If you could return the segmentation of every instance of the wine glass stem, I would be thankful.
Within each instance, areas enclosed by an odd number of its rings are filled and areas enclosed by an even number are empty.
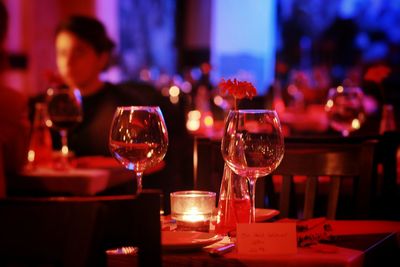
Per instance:
[[[249,185],[250,203],[250,212],[251,210],[250,217],[250,223],[255,223],[255,193],[256,179],[248,178]]]
[[[142,191],[142,180],[143,172],[138,172],[136,173],[137,185],[137,194],[141,193]]]
[[[67,167],[68,165],[68,160],[69,152],[67,134],[67,130],[63,129],[64,130],[60,130],[61,140],[61,146],[62,144],[61,151],[61,161],[62,167]]]

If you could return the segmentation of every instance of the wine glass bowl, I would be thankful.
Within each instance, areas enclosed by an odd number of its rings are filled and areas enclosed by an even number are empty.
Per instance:
[[[338,86],[338,87],[330,89],[328,95],[328,99],[325,106],[331,128],[335,130],[340,132],[344,136],[348,136],[350,133],[359,129],[365,120],[365,113],[363,103],[363,99],[364,95],[361,89],[357,87],[348,87]]]
[[[56,88],[49,88],[47,91],[47,112],[51,127],[60,132],[61,140],[61,157],[59,162],[57,168],[65,169],[70,167],[68,159],[69,155],[68,139],[67,137],[68,131],[77,126],[82,120],[83,115],[82,108],[82,98],[79,90],[75,88],[63,87],[58,87]]]
[[[68,130],[73,128],[79,124],[82,120],[82,102],[80,93],[78,89],[60,88],[49,88],[47,91],[48,100],[47,98],[47,105],[48,115],[54,129],[61,130]]]
[[[280,163],[284,154],[284,140],[278,116],[276,112],[271,110],[240,110],[236,111],[230,111],[226,120],[224,133],[221,145],[222,156],[229,167],[237,174],[241,176],[246,177],[249,183],[249,189],[251,201],[251,222],[255,222],[255,208],[254,204],[255,184],[257,178],[270,174]]]
[[[135,172],[137,180],[137,191],[139,194],[142,189],[142,175],[145,170],[158,164],[164,157],[167,151],[168,145],[168,133],[162,113],[159,107],[135,106],[128,106],[124,107],[118,107],[115,112],[109,135],[109,147],[112,154],[124,167]]]

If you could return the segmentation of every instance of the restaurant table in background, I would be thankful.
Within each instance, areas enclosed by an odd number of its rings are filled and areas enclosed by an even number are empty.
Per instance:
[[[288,136],[293,134],[310,133],[319,134],[327,132],[329,128],[329,122],[327,114],[325,111],[325,105],[315,105],[310,105],[304,109],[297,109],[287,108],[279,113],[280,121],[282,125],[284,133]]]
[[[10,185],[13,191],[23,195],[64,195],[87,196],[109,193],[119,187],[132,187],[132,192],[134,192],[135,183],[134,180],[134,174],[120,165],[114,158],[99,156],[91,156],[89,157],[81,157],[74,160],[73,165],[76,167],[65,170],[56,170],[50,167],[39,167],[32,170],[24,170],[21,175],[12,180]],[[164,168],[165,162],[162,162],[144,174],[151,174],[159,171]]]
[[[345,266],[350,267],[367,266],[399,266],[400,262],[400,222],[388,221],[333,220],[328,222],[332,227],[332,241],[329,243],[320,244],[308,247],[299,247],[297,254],[287,255],[251,255],[239,254],[235,251],[216,257],[210,256],[207,252],[207,246],[203,250],[181,251],[164,251],[163,256],[163,266],[272,266]],[[112,254],[112,259],[109,259],[109,267],[119,267],[126,266],[130,262],[134,262],[135,256],[128,257],[126,253]]]

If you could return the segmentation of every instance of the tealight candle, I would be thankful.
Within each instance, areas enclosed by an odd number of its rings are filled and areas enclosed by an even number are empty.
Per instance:
[[[210,221],[213,211],[215,207],[216,199],[216,193],[212,192],[191,190],[193,191],[180,191],[171,193],[171,216],[176,222],[177,226],[177,230],[186,231],[197,231],[208,232],[210,227]]]

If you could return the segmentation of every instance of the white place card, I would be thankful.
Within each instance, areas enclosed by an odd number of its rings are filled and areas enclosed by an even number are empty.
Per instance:
[[[242,224],[237,224],[237,241],[238,253],[243,254],[297,254],[296,223],[275,223],[264,223]]]

